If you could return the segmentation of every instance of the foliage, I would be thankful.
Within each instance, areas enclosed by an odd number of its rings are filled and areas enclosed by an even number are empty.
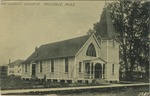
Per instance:
[[[139,70],[139,65],[141,68],[145,67],[146,71],[146,76],[144,77],[148,77],[149,75],[149,63],[148,59],[149,55],[149,22],[149,6],[150,2],[136,1],[126,0],[122,0],[122,1],[110,3],[107,7],[109,13],[116,31],[117,32],[117,36],[116,40],[120,43],[120,60],[121,68],[122,66],[125,70],[125,74],[126,80],[132,80],[133,78],[133,72]],[[94,29],[95,29],[101,24],[98,23],[94,24]],[[98,33],[100,31],[96,30],[94,30]]]
[[[6,76],[7,74],[7,66],[0,66],[0,77]]]

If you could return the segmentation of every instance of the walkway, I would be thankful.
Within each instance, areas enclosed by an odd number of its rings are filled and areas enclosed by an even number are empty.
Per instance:
[[[40,92],[55,91],[62,91],[71,90],[69,91],[74,90],[89,89],[97,89],[108,88],[119,87],[123,87],[136,86],[140,86],[149,85],[150,87],[150,83],[141,83],[139,84],[113,84],[101,86],[90,86],[76,87],[72,87],[58,88],[51,88],[37,89],[25,89],[11,90],[1,90],[0,92],[1,94],[16,93],[22,93],[35,92],[39,92],[40,90]]]

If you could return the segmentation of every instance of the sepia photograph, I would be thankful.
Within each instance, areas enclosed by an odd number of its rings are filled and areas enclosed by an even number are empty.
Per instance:
[[[150,96],[149,85],[150,87],[150,68],[149,63],[150,59],[149,55],[150,31],[150,14],[150,0],[0,0],[0,96],[9,95],[26,95],[59,96],[133,96]]]

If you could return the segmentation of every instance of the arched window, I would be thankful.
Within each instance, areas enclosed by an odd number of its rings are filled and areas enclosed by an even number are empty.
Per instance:
[[[86,55],[89,56],[97,57],[96,56],[96,51],[94,45],[91,43],[88,47],[87,52],[86,50]]]

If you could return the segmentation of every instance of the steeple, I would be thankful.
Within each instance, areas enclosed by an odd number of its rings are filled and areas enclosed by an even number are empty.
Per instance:
[[[114,27],[112,21],[108,12],[107,5],[106,3],[105,6],[103,10],[99,24],[98,23],[98,28],[96,28],[96,36],[100,35],[101,38],[115,38],[116,36],[115,28]]]

